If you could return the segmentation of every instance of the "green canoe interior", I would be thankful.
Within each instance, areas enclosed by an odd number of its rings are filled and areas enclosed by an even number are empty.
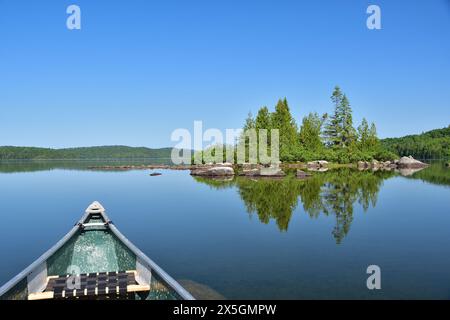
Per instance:
[[[78,232],[49,258],[47,260],[47,272],[48,276],[64,275],[68,274],[69,267],[76,266],[81,274],[88,273],[134,270],[136,269],[136,255],[117,238],[114,234],[104,227],[87,227],[83,230]],[[150,292],[148,294],[134,294],[128,295],[128,299],[172,300],[181,298],[175,291],[171,289],[153,272],[150,287]],[[26,300],[28,296],[27,282],[27,278],[25,277],[0,298],[7,300]],[[100,223],[104,222],[101,217],[92,216],[87,223]]]

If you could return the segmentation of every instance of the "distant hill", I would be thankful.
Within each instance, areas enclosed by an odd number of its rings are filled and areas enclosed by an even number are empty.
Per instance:
[[[13,159],[36,160],[67,159],[117,159],[170,158],[171,154],[172,148],[164,148],[154,149],[143,147],[113,146],[101,146],[74,148],[54,149],[48,148],[26,147],[0,146],[0,160]]]
[[[387,138],[381,140],[382,145],[387,149],[401,156],[407,156],[411,155],[416,158],[423,159],[446,159],[450,158],[450,126],[445,128],[432,130],[418,135],[410,135],[399,138]]]

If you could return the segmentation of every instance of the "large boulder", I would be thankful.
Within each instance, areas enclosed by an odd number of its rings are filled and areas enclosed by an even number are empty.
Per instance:
[[[411,156],[408,157],[404,156],[403,158],[402,156],[398,163],[398,168],[411,168],[409,169],[418,168],[423,168],[428,166],[429,165],[415,159]]]
[[[233,168],[226,166],[215,166],[211,167],[203,167],[192,169],[190,174],[194,176],[207,176],[211,177],[224,176],[233,176],[234,172]]]

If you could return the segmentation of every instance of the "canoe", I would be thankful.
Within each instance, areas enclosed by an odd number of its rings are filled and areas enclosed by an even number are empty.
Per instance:
[[[193,296],[154,262],[127,239],[122,234],[108,217],[102,205],[98,202],[93,202],[86,210],[85,214],[65,236],[50,249],[28,267],[0,288],[0,300],[33,300],[56,299],[97,299],[170,300],[194,300]]]

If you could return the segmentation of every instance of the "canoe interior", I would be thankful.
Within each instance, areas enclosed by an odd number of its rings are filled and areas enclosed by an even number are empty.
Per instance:
[[[106,272],[128,270],[135,270],[137,258],[135,254],[117,238],[115,234],[108,229],[110,228],[103,226],[95,226],[80,229],[60,248],[46,260],[47,270],[47,276],[57,276],[71,274],[75,266],[78,273],[83,274],[87,273]],[[127,299],[167,300],[182,299],[180,295],[163,281],[155,272],[152,272],[150,284],[150,291],[144,294],[140,293],[133,293],[128,295]],[[26,300],[28,296],[27,276],[11,288],[4,295],[0,296],[0,300]],[[101,215],[90,215],[83,223],[101,223],[105,222]]]

